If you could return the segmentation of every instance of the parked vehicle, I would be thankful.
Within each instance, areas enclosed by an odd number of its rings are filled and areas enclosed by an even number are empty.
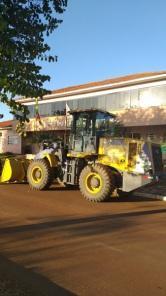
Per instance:
[[[26,159],[26,156],[16,157],[12,156],[8,157],[2,157],[0,160],[0,183],[9,182],[23,182],[28,181],[31,189],[40,190],[47,190],[56,178],[66,186],[71,185],[79,186],[81,193],[87,200],[97,202],[104,201],[119,190],[129,192],[159,179],[163,172],[161,148],[159,144],[121,137],[115,137],[116,121],[116,116],[110,113],[98,110],[78,110],[71,112],[73,120],[69,141],[68,149],[61,143],[45,143],[43,151],[35,155],[31,155],[31,159]]]
[[[113,114],[98,110],[79,110],[71,112],[73,120],[69,143],[68,152],[63,145],[56,147],[54,151],[43,150],[42,154],[38,158],[31,161],[28,167],[27,174],[27,179],[31,189],[42,190],[49,188],[55,178],[60,179],[65,186],[72,185],[78,185],[83,196],[88,200],[98,202],[108,199],[115,191],[120,190],[129,192],[153,181],[158,179],[161,175],[163,170],[161,149],[160,145],[154,143],[114,136],[115,122],[116,118]]]

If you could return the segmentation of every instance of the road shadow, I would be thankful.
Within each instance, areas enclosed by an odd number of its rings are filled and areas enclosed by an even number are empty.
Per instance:
[[[105,203],[123,203],[128,202],[132,203],[137,202],[146,202],[159,201],[159,198],[154,198],[156,197],[150,198],[152,197],[145,197],[133,195],[131,192],[131,194],[122,196],[114,197],[115,198],[110,197],[110,199],[106,200]]]
[[[50,280],[43,276],[29,269],[27,269],[20,265],[12,261],[1,255],[0,256],[0,295],[15,295],[38,296],[72,296],[77,295],[61,287],[55,283],[51,282]]]
[[[116,196],[112,197],[111,195],[104,203],[111,203],[134,202],[143,202],[154,201],[158,201],[160,200],[159,196],[158,198],[152,197],[145,197],[137,195],[137,193],[133,192],[119,192],[121,193]],[[53,185],[47,190],[52,191],[58,192],[71,191],[79,191],[79,187],[77,186],[71,185],[71,186],[69,185],[66,187],[54,185]]]
[[[52,185],[48,190],[51,191],[71,191],[69,190],[74,191],[79,191],[79,190],[78,186],[72,185],[71,186],[69,185],[65,187],[65,186]]]
[[[111,197],[105,201],[102,202],[107,203],[117,203],[134,202],[146,202],[157,201],[161,200],[163,203],[162,198],[160,200],[159,195],[155,199],[155,193],[153,198],[151,197],[149,197],[137,196],[135,192],[128,192],[130,193],[123,192],[123,193],[121,192],[119,196],[113,197]],[[67,185],[69,186],[65,187],[55,184],[53,184],[50,188],[46,190],[42,190],[42,193],[48,191],[61,193],[60,192],[74,191],[72,192],[79,192],[79,187],[77,186],[71,185]],[[25,183],[6,183],[0,184],[0,186],[4,186],[11,187],[14,185],[16,185],[16,187],[18,190],[17,185],[26,188],[25,190],[27,191],[27,183],[23,182]],[[33,192],[33,190],[28,187],[28,192]],[[37,192],[40,194],[40,191]],[[84,197],[81,198],[85,199]],[[81,197],[81,192],[80,195]]]
[[[130,212],[121,213],[113,214],[99,215],[87,217],[75,218],[71,218],[67,219],[66,216],[59,220],[55,219],[55,220],[41,222],[39,223],[29,224],[16,226],[12,226],[0,228],[0,235],[7,234],[20,233],[29,232],[33,233],[35,231],[47,230],[56,229],[60,228],[60,231],[62,231],[62,228],[67,226],[68,227],[77,226],[78,232],[80,226],[86,228],[86,224],[88,224],[88,230],[91,223],[91,234],[92,234],[94,230],[94,234],[100,233],[100,228],[101,222],[105,227],[105,231],[110,231],[110,227],[115,224],[113,222],[117,223],[117,221],[120,228],[124,228],[127,223],[128,227],[130,225],[126,219],[126,223],[125,223],[124,219],[136,217],[141,216],[154,215],[159,214],[166,213],[166,209],[154,209],[152,210],[145,210]],[[123,220],[121,224],[120,225],[119,219]],[[69,228],[72,233],[73,228]]]
[[[109,249],[116,253],[120,252],[121,241],[128,243],[128,236],[132,232],[132,241],[137,242],[140,238],[138,236],[140,232],[145,227],[142,221],[134,218],[153,215],[166,214],[166,209],[154,209],[152,210],[142,210],[131,212],[99,215],[84,217],[62,217],[59,219],[52,217],[51,221],[46,216],[44,222],[38,222],[26,225],[10,226],[5,225],[0,228],[0,246],[1,252],[19,264],[14,263],[4,257],[0,256],[0,280],[2,272],[9,277],[10,273],[17,287],[21,282],[25,287],[29,287],[32,289],[27,296],[53,296],[74,295],[73,293],[56,284],[59,277],[68,282],[69,286],[72,285],[70,278],[70,271],[76,279],[77,275],[74,274],[78,267],[80,254],[92,252],[95,250],[100,252],[107,247],[107,243],[103,245],[103,235],[107,234],[104,240],[109,241]],[[50,281],[44,276],[39,274],[38,271],[50,278],[55,282]],[[23,293],[19,295],[25,295]]]

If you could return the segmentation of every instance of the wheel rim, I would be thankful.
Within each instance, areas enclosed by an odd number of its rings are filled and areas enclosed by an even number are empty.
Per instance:
[[[92,173],[89,173],[85,180],[85,185],[88,192],[92,194],[96,194],[101,191],[101,189],[103,185],[103,184],[102,180],[99,174],[95,172],[90,172]]]
[[[34,182],[35,183],[39,183],[41,181],[42,177],[42,171],[40,167],[36,166],[37,167],[34,167],[31,173],[31,177]]]

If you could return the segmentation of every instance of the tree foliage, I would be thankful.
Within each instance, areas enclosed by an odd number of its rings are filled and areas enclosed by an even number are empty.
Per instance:
[[[15,101],[15,97],[18,96],[31,97],[42,96],[48,92],[47,90],[43,88],[43,83],[50,80],[50,76],[41,74],[41,67],[37,64],[37,60],[45,60],[49,62],[57,60],[57,56],[49,55],[50,48],[46,41],[46,37],[50,35],[58,26],[62,21],[56,16],[63,13],[67,5],[67,0],[4,0],[0,0],[0,101],[7,104],[10,108],[13,115],[22,123],[27,120],[28,109]]]

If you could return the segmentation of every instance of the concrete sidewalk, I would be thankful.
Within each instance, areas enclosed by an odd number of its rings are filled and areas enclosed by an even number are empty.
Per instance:
[[[143,187],[137,189],[133,192],[134,196],[137,196],[145,198],[157,199],[161,200],[166,201],[166,181],[165,179],[153,184],[149,184]]]

